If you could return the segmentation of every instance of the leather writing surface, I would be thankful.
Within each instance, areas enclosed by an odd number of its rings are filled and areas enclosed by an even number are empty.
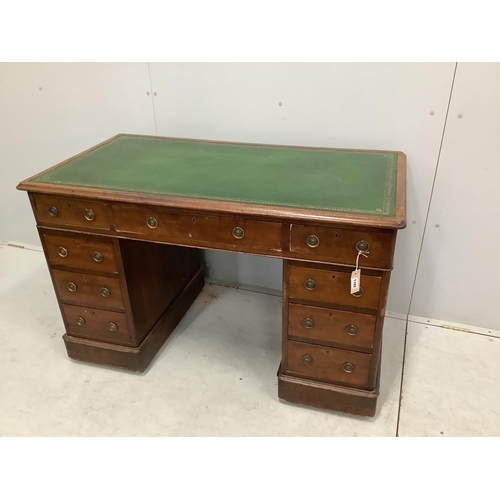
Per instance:
[[[130,192],[257,204],[376,215],[391,217],[395,215],[396,183],[398,156],[396,152],[359,151],[295,148],[283,146],[267,146],[209,142],[122,135],[92,150],[32,179],[33,182]]]

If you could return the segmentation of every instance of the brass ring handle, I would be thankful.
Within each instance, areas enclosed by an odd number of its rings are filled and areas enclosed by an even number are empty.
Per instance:
[[[304,282],[304,285],[307,290],[311,290],[311,291],[315,289],[316,287],[316,283],[313,279],[309,279]]]
[[[348,335],[353,336],[357,335],[358,331],[359,331],[357,326],[353,324],[349,324],[351,325],[346,326],[345,330]]]
[[[147,226],[152,229],[156,229],[158,226],[158,221],[157,219],[153,217],[149,217],[147,220]]]
[[[85,219],[89,221],[93,221],[95,218],[95,214],[92,209],[85,209],[84,211],[84,215]]]
[[[97,251],[94,251],[92,255],[94,261],[98,262],[99,263],[103,261],[103,257],[101,253]]]
[[[58,209],[54,206],[49,206],[48,209],[49,214],[53,217],[57,217],[59,214],[59,213]]]
[[[348,373],[352,373],[354,370],[354,366],[352,363],[348,362],[345,362],[342,367],[345,372]]]
[[[359,291],[352,294],[355,297],[361,297],[364,293],[364,292],[363,288],[360,288]]]
[[[308,329],[313,328],[315,325],[314,321],[312,318],[306,317],[308,318],[304,318],[302,322],[303,326]]]
[[[242,239],[244,236],[245,232],[243,228],[239,227],[235,227],[232,231],[233,236],[237,239]]]
[[[306,242],[307,244],[310,248],[314,248],[318,247],[319,243],[319,238],[315,235],[309,235],[307,238]]]
[[[110,293],[109,289],[105,288],[107,287],[102,287],[100,290],[101,295],[104,297],[109,297]]]
[[[68,253],[66,249],[67,248],[61,247],[58,248],[58,252],[59,256],[64,257],[62,258],[67,257]]]
[[[68,282],[67,285],[68,290],[71,292],[74,292],[78,289],[77,288],[76,284],[72,282]]]
[[[85,319],[80,316],[79,315],[76,319],[76,323],[80,326],[83,326],[85,323]]]
[[[306,365],[311,365],[313,361],[313,358],[311,356],[307,355],[303,355],[301,359],[302,363]]]
[[[359,252],[368,252],[370,247],[369,243],[365,240],[359,240],[356,244],[356,250]]]
[[[115,323],[111,322],[110,322],[108,326],[108,329],[113,332],[117,330],[117,325]]]

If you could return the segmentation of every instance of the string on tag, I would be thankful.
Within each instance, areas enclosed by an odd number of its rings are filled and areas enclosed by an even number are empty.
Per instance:
[[[362,251],[358,250],[358,253],[356,259],[356,269],[351,274],[351,294],[355,294],[359,292],[361,288],[360,284],[361,278],[361,271],[359,268],[359,256],[362,255],[368,258],[368,251]]]
[[[356,260],[356,271],[358,270],[359,264],[359,256],[362,255],[367,258],[368,258],[369,251],[358,251],[357,257]]]

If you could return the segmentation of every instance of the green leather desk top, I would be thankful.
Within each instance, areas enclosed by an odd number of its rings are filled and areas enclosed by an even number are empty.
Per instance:
[[[30,179],[30,183],[39,183],[127,192],[254,204],[262,205],[391,217],[395,216],[398,152],[338,150],[209,142],[155,137],[120,135],[111,140],[52,169]]]

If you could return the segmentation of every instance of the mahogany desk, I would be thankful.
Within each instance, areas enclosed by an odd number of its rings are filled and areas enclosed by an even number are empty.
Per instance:
[[[204,286],[203,248],[283,258],[282,360],[278,372],[278,398],[297,403],[365,416],[374,416],[379,388],[383,323],[397,230],[405,226],[405,155],[401,152],[349,150],[227,143],[121,134],[20,183],[17,188],[28,192],[66,330],[63,337],[69,357],[78,360],[143,372]],[[361,290],[351,295],[350,280],[359,251],[369,252],[360,259]]]

